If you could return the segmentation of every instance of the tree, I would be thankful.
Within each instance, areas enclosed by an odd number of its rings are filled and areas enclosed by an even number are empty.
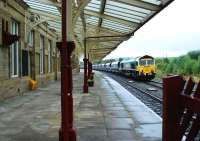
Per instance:
[[[170,63],[166,66],[165,71],[168,73],[173,73],[173,67],[172,63]]]
[[[193,62],[192,60],[188,59],[185,61],[185,66],[184,67],[185,73],[190,75],[193,74],[192,68]]]
[[[192,75],[199,76],[200,74],[200,50],[198,51],[194,51],[190,52],[186,55],[180,56],[181,57],[169,58],[156,58],[156,62],[157,68],[161,74],[171,73],[175,74],[188,75]]]
[[[188,52],[188,56],[192,59],[198,60],[198,58],[200,55],[200,50],[198,50],[194,51]]]
[[[193,74],[198,74],[199,72],[199,68],[197,67],[199,67],[197,63],[198,62],[194,62],[191,67],[192,67],[192,70]]]

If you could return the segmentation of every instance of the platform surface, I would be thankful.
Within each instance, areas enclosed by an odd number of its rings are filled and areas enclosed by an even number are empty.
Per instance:
[[[75,126],[77,130],[77,137],[78,141],[161,141],[162,127],[161,129],[162,123],[161,118],[159,117],[125,89],[118,83],[102,73],[96,72],[95,75],[95,86],[90,88],[90,93],[86,94],[82,94],[83,73],[74,75],[74,106]],[[48,87],[40,88],[38,90],[30,92],[24,94],[0,103],[0,141],[58,141],[58,130],[60,126],[60,82],[53,82],[48,85]]]

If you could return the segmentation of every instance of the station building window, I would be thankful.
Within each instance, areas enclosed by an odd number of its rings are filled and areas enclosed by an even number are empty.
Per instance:
[[[35,46],[34,48],[35,41],[34,43],[35,38],[35,34],[34,30],[31,30],[28,35],[28,40],[29,54],[29,74],[31,77],[31,78],[35,79]]]
[[[3,32],[4,31],[5,31],[4,23],[4,19],[2,18],[0,29],[1,33],[2,36]],[[2,37],[0,35],[0,41],[2,41]]]
[[[29,70],[29,52],[26,50],[22,50],[22,76],[28,76]]]
[[[33,47],[34,41],[34,31],[32,29],[29,33],[28,38],[28,43],[29,47]]]
[[[43,74],[44,72],[44,36],[42,35],[40,35],[40,74]]]
[[[34,32],[35,31],[31,30],[28,35],[28,50],[22,50],[22,76],[28,76],[30,74],[31,76],[31,54],[30,50],[33,48],[34,36]]]
[[[50,74],[51,71],[52,58],[51,60],[52,57],[52,41],[50,40],[48,40],[48,71]]]
[[[28,39],[29,51],[29,60],[28,58],[29,62],[29,73],[32,77],[33,73],[33,68],[35,64],[34,61],[35,59],[34,54],[35,56],[34,51],[34,30],[31,30],[29,33]]]
[[[19,75],[19,43],[18,41],[14,43],[11,45],[10,51],[11,53],[10,52],[11,62],[11,77],[18,77]],[[18,22],[13,20],[11,23],[11,34],[15,35],[19,35],[19,24]]]

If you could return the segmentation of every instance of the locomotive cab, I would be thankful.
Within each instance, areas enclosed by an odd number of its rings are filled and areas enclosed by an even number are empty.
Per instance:
[[[146,55],[145,56],[138,58],[138,64],[137,69],[138,75],[142,78],[149,79],[147,80],[152,79],[155,77],[155,70],[156,72],[155,67],[155,59],[153,57]]]

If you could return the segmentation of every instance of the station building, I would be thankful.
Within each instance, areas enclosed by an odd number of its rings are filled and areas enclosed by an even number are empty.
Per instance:
[[[116,81],[102,73],[97,71],[94,78],[91,70],[92,62],[101,60],[112,51],[118,47],[122,42],[130,38],[145,24],[175,0],[0,0],[0,101],[6,99],[5,102],[0,103],[0,140],[5,141],[25,141],[29,140],[40,141],[48,141],[52,140],[67,141],[89,141],[93,140],[110,141],[126,141],[130,140],[139,141],[178,141],[184,138],[189,141],[194,139],[197,135],[199,131],[200,112],[199,109],[200,102],[199,98],[200,82],[195,91],[193,91],[195,84],[191,78],[187,83],[179,76],[170,76],[163,79],[163,100],[160,100],[159,106],[163,105],[163,120],[159,116]],[[73,71],[79,70],[78,59],[84,55],[84,72],[73,74]],[[33,84],[39,88],[35,91],[27,92],[25,96],[19,96],[30,89],[34,89]],[[88,90],[88,86],[92,79],[96,81],[94,87]],[[54,80],[62,80],[52,82]],[[7,98],[16,96],[15,98]]]
[[[58,34],[53,30],[48,28],[46,22],[39,24],[38,25],[37,21],[39,17],[32,15],[28,10],[28,5],[24,1],[20,0],[4,0],[0,2],[0,99],[3,99],[20,94],[29,89],[30,80],[36,80],[39,86],[46,85],[50,81],[59,79],[60,66],[59,63],[60,62],[59,53],[56,47],[56,43],[59,38]],[[6,45],[3,36],[8,33],[19,36],[19,39],[11,45]]]

